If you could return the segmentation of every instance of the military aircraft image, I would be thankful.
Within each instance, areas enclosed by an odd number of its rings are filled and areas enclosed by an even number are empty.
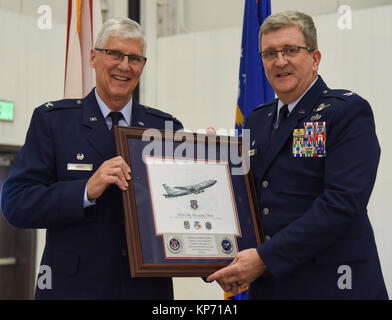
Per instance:
[[[197,194],[203,192],[207,188],[212,186],[218,181],[216,180],[209,180],[196,184],[188,186],[177,186],[173,188],[171,188],[165,184],[163,184],[164,189],[166,190],[167,194],[162,194],[166,198],[177,197],[186,195],[191,194]]]

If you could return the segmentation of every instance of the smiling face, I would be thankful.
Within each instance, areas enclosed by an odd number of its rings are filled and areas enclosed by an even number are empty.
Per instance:
[[[100,52],[92,49],[90,53],[90,63],[91,67],[95,68],[96,74],[96,88],[99,96],[112,111],[117,111],[123,108],[131,98],[133,91],[138,83],[144,67],[145,63],[138,65],[128,63],[128,58],[126,57],[120,62],[112,59],[104,52]],[[126,54],[133,54],[143,56],[143,41],[138,39],[123,38],[114,36],[110,36],[105,43],[104,49],[118,50]]]
[[[287,104],[293,102],[301,96],[317,76],[317,72],[321,57],[321,53],[317,49],[311,52],[301,49],[299,53],[294,57],[290,57],[284,56],[280,53],[277,54],[277,58],[271,61],[263,61],[264,68],[268,79],[270,83],[280,100]],[[288,46],[296,46],[307,47],[302,31],[298,26],[290,25],[279,29],[274,30],[262,35],[261,42],[261,51],[280,50]]]

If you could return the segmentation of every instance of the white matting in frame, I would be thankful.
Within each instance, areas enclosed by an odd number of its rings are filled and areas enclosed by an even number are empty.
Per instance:
[[[144,160],[146,165],[155,225],[155,231],[157,235],[170,233],[224,234],[230,234],[234,236],[241,236],[237,211],[232,186],[229,166],[227,162],[189,159],[180,159],[146,156]]]

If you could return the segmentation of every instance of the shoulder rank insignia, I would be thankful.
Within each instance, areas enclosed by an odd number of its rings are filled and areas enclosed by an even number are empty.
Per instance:
[[[293,134],[293,144],[292,149],[293,157],[326,157],[326,122],[305,122],[304,129],[294,129]]]
[[[48,108],[50,108],[54,106],[51,102],[48,102],[44,105]]]
[[[331,105],[332,104],[327,104],[321,103],[319,106],[313,109],[313,112],[319,112],[324,110],[325,109],[330,107]]]
[[[352,92],[347,92],[342,95],[349,97],[348,96],[356,95],[356,93],[351,91]]]

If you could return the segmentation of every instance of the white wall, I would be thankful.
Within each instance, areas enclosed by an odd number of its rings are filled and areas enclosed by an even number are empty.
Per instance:
[[[175,110],[175,116],[183,121],[184,125],[189,129],[206,128],[211,125],[217,128],[232,128],[235,122],[234,108],[238,92],[238,77],[241,34],[241,30],[237,28],[217,29],[217,30],[178,35],[158,40],[158,53],[157,62],[158,66],[157,79],[157,105],[170,106],[170,110]]]
[[[319,28],[319,45],[324,55],[321,62],[320,71],[327,83],[336,88],[348,88],[356,92],[369,101],[375,114],[376,128],[382,151],[376,184],[369,206],[369,214],[374,230],[385,280],[391,299],[392,297],[392,239],[390,228],[392,224],[392,206],[390,192],[392,185],[392,168],[390,164],[392,157],[392,127],[388,121],[392,115],[390,94],[391,86],[390,75],[392,71],[392,64],[388,53],[392,48],[392,5],[353,11],[353,24],[351,30],[339,30],[336,26],[336,15],[329,15],[316,17],[315,21]]]
[[[392,206],[389,194],[392,187],[392,170],[388,163],[392,156],[392,128],[388,122],[392,115],[390,104],[390,76],[392,69],[389,53],[392,49],[392,6],[374,7],[352,11],[352,30],[342,30],[338,28],[337,1],[331,6],[323,8],[324,1],[312,1],[311,11],[324,10],[330,14],[314,15],[319,35],[319,46],[323,55],[319,72],[330,87],[354,90],[370,102],[374,110],[378,136],[381,144],[382,154],[376,185],[369,206],[369,215],[374,229],[384,276],[390,296],[392,295],[392,238],[389,230],[392,223]],[[241,26],[192,32],[154,39],[154,35],[148,38],[154,49],[152,54],[157,60],[153,67],[147,70],[143,85],[142,100],[172,113],[183,122],[186,127],[194,130],[212,125],[218,128],[233,128],[237,93],[241,35]],[[197,279],[176,279],[177,297],[184,299],[200,299],[214,295],[218,299],[222,297],[221,291],[214,287],[209,287]],[[295,9],[295,1],[276,1],[284,9],[283,2]],[[296,1],[303,6],[310,2]],[[360,1],[359,7],[365,6],[366,2]],[[183,290],[186,285],[194,290]],[[199,8],[199,18],[203,9]],[[224,11],[216,14],[224,15]],[[242,12],[237,13],[242,16]]]
[[[11,1],[7,2],[2,1],[0,11],[0,39],[1,43],[0,58],[0,99],[14,101],[14,122],[6,122],[0,121],[0,144],[21,146],[25,142],[25,137],[32,113],[34,108],[50,100],[62,99],[63,93],[64,72],[65,66],[65,41],[66,27],[64,23],[60,22],[53,16],[52,29],[48,30],[42,30],[38,28],[37,23],[39,15],[37,11],[38,7],[46,2],[40,1],[25,2],[29,7],[30,11],[24,11],[21,1],[15,1],[11,7]],[[37,236],[37,251],[36,264],[38,268],[45,241],[45,230],[39,230]],[[53,8],[55,14],[64,10],[64,3],[59,2]]]
[[[189,33],[203,31],[209,31],[217,29],[237,27],[241,27],[243,22],[243,16],[244,0],[148,0],[153,3],[157,1],[158,13],[157,11],[158,23],[158,36],[166,36],[181,33]],[[287,10],[297,10],[306,12],[313,16],[323,15],[336,12],[340,5],[349,5],[353,10],[378,6],[392,4],[392,0],[310,0],[271,0],[272,13]]]
[[[51,30],[41,30],[37,27],[38,13],[35,17],[6,11],[0,10],[0,38],[1,42],[0,59],[1,66],[0,79],[0,99],[14,101],[14,122],[0,122],[0,144],[20,145],[24,143],[27,128],[33,109],[37,106],[51,99],[61,99],[63,91],[65,52],[65,26],[54,21]]]

